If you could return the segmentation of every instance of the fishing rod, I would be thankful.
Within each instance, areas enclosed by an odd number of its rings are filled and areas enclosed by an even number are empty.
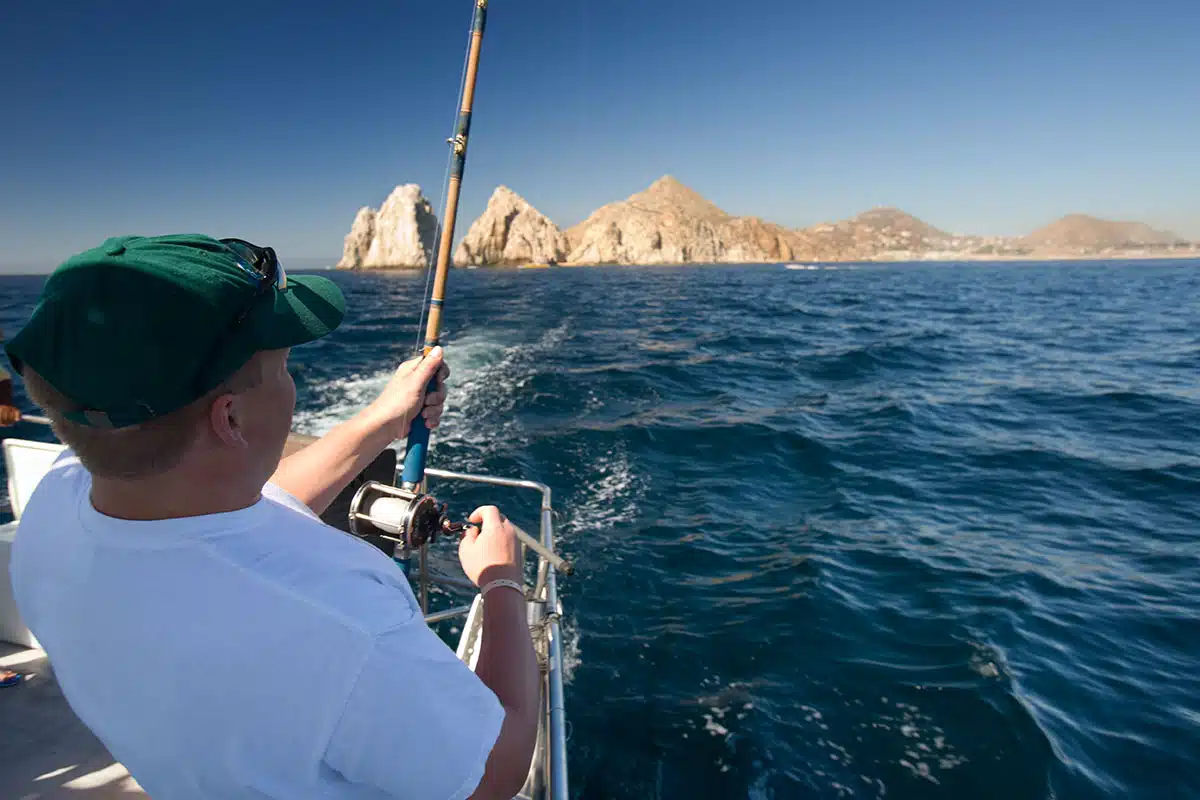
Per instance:
[[[463,177],[465,168],[474,98],[484,31],[486,24],[488,0],[476,0],[468,57],[458,119],[455,134],[448,142],[453,149],[446,201],[434,275],[433,288],[428,304],[428,314],[423,351],[426,356],[440,341],[442,314]],[[401,488],[414,492],[423,484],[430,433],[423,417],[418,413],[410,427],[401,479]],[[429,386],[429,391],[435,391],[437,382],[436,376]]]
[[[410,425],[399,488],[374,482],[363,483],[350,503],[350,521],[352,532],[358,533],[360,521],[369,523],[386,538],[398,544],[396,557],[406,562],[413,551],[418,550],[442,534],[451,535],[461,530],[462,524],[451,522],[447,517],[446,506],[425,492],[425,471],[431,432],[419,412]],[[447,141],[451,148],[445,204],[433,278],[433,286],[426,310],[423,306],[422,320],[428,315],[424,336],[423,354],[427,356],[440,340],[443,308],[467,152],[474,99],[489,0],[475,0],[468,54],[463,79],[460,105],[454,136]],[[437,390],[436,376],[427,387],[427,393]]]
[[[395,544],[393,556],[407,566],[414,551],[420,551],[423,582],[426,568],[423,548],[441,536],[459,536],[469,523],[451,521],[446,507],[425,491],[426,464],[431,432],[419,413],[411,423],[398,487],[370,479],[358,487],[349,504],[349,531],[360,537],[376,537]],[[468,144],[483,37],[486,25],[488,0],[475,0],[468,54],[464,73],[459,111],[454,136],[446,141],[451,147],[444,214],[427,311],[423,308],[422,318],[428,315],[424,335],[423,354],[427,356],[440,342],[442,315]],[[517,538],[561,572],[571,575],[573,566],[531,535],[514,526]],[[427,392],[437,391],[436,376],[427,387]],[[423,590],[422,606],[427,605]]]

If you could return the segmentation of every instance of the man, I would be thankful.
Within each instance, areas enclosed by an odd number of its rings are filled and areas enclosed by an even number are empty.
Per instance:
[[[13,425],[21,419],[20,412],[13,403],[13,385],[11,375],[0,364],[0,427],[7,427]],[[23,679],[22,675],[16,671],[5,669],[0,669],[0,688],[6,688],[19,685]],[[0,332],[0,341],[3,341],[3,336]]]
[[[13,384],[11,375],[0,364],[0,427],[8,427],[20,421],[21,414],[14,404],[13,395]],[[3,342],[3,334],[0,332],[0,342]]]
[[[539,681],[521,591],[520,548],[511,527],[493,506],[477,509],[458,553],[465,573],[485,594],[481,656],[474,674],[428,629],[402,572],[381,551],[322,524],[316,516],[365,465],[407,429],[418,413],[436,427],[446,393],[425,391],[431,380],[446,378],[440,350],[402,365],[378,400],[321,439],[280,463],[294,408],[295,388],[286,367],[288,348],[326,335],[342,321],[345,301],[335,284],[321,277],[286,277],[271,249],[191,235],[114,239],[66,261],[49,279],[30,323],[6,346],[15,366],[71,451],[58,461],[31,497],[17,534],[11,571],[20,612],[45,648],[72,708],[154,798],[511,798],[524,781],[536,737]]]

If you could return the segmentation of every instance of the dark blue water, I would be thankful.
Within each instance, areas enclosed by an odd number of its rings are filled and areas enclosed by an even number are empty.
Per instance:
[[[580,568],[564,585],[572,666],[568,694],[572,783],[579,798],[896,797],[1031,798],[1180,797],[1200,791],[1200,262],[1128,264],[896,266],[804,272],[773,267],[454,272],[446,338],[454,374],[448,414],[432,457],[437,466],[537,478],[555,489],[562,549]],[[295,352],[302,428],[321,432],[371,398],[412,342],[423,281],[415,275],[336,275],[351,304],[348,323],[330,339]],[[27,314],[39,280],[4,279],[0,326],[10,330]],[[493,499],[533,528],[535,507],[517,497],[476,491],[447,494],[459,507]]]

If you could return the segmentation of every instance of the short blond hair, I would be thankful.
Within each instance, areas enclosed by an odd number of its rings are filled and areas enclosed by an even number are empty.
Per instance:
[[[262,369],[257,359],[253,359],[205,396],[178,410],[136,425],[120,428],[102,428],[83,425],[65,418],[64,414],[82,409],[28,366],[22,372],[28,396],[48,415],[55,435],[71,449],[93,476],[110,479],[133,480],[159,475],[178,466],[195,437],[214,399],[222,394],[242,392],[254,388],[262,381]]]

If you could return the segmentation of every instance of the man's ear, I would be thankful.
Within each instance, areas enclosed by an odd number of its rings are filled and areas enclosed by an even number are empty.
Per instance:
[[[212,402],[209,413],[209,423],[214,434],[225,444],[236,447],[249,447],[244,435],[240,418],[241,410],[237,395],[230,393],[219,395]]]

